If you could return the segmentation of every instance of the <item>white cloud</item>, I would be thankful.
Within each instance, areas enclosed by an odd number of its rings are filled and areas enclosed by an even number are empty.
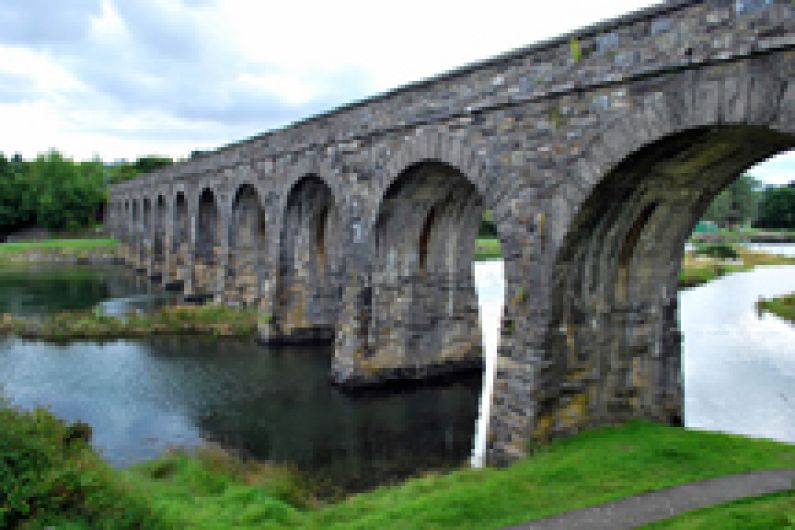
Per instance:
[[[361,0],[268,2],[257,0],[71,0],[67,3],[44,0],[3,0],[0,11],[0,121],[16,125],[0,129],[0,148],[7,152],[20,152],[29,157],[54,146],[75,157],[132,158],[145,152],[184,156],[194,149],[207,149],[232,142],[379,92],[649,5],[649,0],[612,0],[608,3],[565,0],[544,4],[503,0],[443,2],[408,0],[385,5]],[[768,178],[784,178],[786,167]]]
[[[795,152],[790,151],[773,157],[753,167],[749,172],[752,176],[763,181],[768,184],[782,185],[790,182],[795,181]]]

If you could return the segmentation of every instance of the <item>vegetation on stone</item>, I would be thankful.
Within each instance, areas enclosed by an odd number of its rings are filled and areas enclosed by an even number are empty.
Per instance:
[[[759,309],[770,312],[782,318],[795,323],[795,293],[790,293],[790,294],[770,299],[763,299],[758,302]]]
[[[218,304],[209,304],[204,306],[184,305],[167,306],[151,313],[134,313],[121,317],[105,315],[100,310],[88,311],[70,311],[57,313],[43,318],[27,318],[6,314],[0,315],[0,332],[31,338],[60,341],[74,339],[107,339],[145,336],[155,334],[211,334],[219,336],[251,336],[257,331],[258,313],[257,308],[235,308]]]

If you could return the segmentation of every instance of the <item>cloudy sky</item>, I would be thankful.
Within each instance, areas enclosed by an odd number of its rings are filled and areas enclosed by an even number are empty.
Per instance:
[[[535,1],[373,1],[151,0],[0,0],[0,150],[30,157],[54,147],[80,160],[98,156],[107,161],[155,153],[184,158],[194,149],[209,149],[272,129],[345,103],[654,3],[647,0],[612,0],[608,1],[557,0],[540,7]],[[771,182],[790,180],[795,171],[791,156],[757,172]]]

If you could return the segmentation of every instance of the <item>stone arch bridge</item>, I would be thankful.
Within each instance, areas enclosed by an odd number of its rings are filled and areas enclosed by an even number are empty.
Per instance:
[[[670,2],[389,92],[217,150],[112,187],[106,222],[134,266],[192,295],[261,308],[260,337],[265,341],[334,340],[333,378],[340,383],[363,384],[394,378],[417,378],[481,365],[481,351],[471,261],[482,208],[492,210],[505,257],[506,297],[489,435],[489,453],[494,463],[524,454],[533,444],[589,426],[638,417],[681,422],[683,407],[677,303],[677,277],[686,237],[713,197],[750,165],[795,145],[795,5],[789,0],[708,0]]]

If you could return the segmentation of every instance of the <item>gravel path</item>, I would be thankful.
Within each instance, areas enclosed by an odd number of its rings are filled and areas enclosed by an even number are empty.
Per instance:
[[[669,518],[679,514],[709,506],[739,499],[795,489],[795,469],[780,469],[720,477],[659,490],[592,507],[569,512],[509,528],[516,530],[618,530],[635,528],[641,525]]]

